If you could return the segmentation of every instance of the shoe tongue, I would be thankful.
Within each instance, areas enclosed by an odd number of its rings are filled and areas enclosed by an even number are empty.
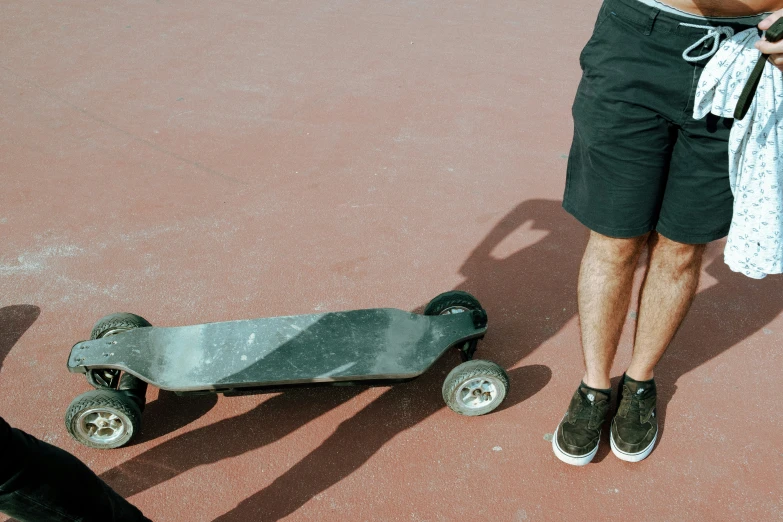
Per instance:
[[[582,396],[592,403],[596,403],[609,400],[609,395],[604,392],[583,386],[580,387],[580,392]]]

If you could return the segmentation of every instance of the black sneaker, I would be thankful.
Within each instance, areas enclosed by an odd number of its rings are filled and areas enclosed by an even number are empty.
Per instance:
[[[644,381],[636,381],[624,375],[619,386],[618,410],[611,425],[610,438],[611,449],[616,456],[622,460],[630,462],[639,462],[648,456],[654,447],[657,438],[658,426],[656,411],[656,403],[657,393],[654,380]]]
[[[610,390],[598,390],[590,388],[582,383],[571,399],[568,410],[558,426],[552,440],[553,450],[556,456],[562,461],[571,465],[582,466],[588,464],[596,454],[600,438],[600,432],[609,408]]]

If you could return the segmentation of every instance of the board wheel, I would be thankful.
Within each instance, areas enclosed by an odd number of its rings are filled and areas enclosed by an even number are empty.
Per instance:
[[[98,339],[126,331],[141,327],[146,327],[153,326],[147,320],[140,316],[130,313],[115,313],[103,317],[96,322],[91,332],[90,340]]]
[[[505,398],[509,389],[509,379],[503,368],[493,362],[484,360],[472,360],[463,363],[453,369],[447,376],[443,384],[442,391],[444,400],[449,408],[462,415],[471,416],[483,415],[492,411],[498,407]]]
[[[140,316],[129,313],[114,313],[106,316],[98,320],[95,324],[90,335],[90,340],[100,339],[106,337],[137,328],[153,326],[147,320]],[[89,370],[86,374],[87,381],[96,389],[115,389],[119,381],[119,370],[107,369],[96,369],[94,370]]]
[[[73,400],[68,409],[65,416],[66,429],[76,441],[86,446],[99,449],[109,449],[118,448],[125,445],[141,430],[141,411],[137,404],[125,393],[113,390],[93,390],[80,395]]]
[[[425,308],[424,315],[434,316],[435,315],[445,315],[483,309],[480,303],[475,297],[468,293],[463,291],[450,291],[441,294],[431,300]]]

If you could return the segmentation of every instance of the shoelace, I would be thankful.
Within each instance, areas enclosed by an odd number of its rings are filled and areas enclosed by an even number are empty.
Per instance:
[[[643,418],[648,417],[656,402],[655,396],[654,395],[643,398],[635,393],[632,393],[628,386],[624,384],[622,401],[620,409],[623,410],[623,415],[627,415],[629,413],[638,414]]]
[[[702,29],[707,30],[707,34],[694,43],[683,52],[682,57],[689,62],[696,62],[714,55],[719,50],[721,35],[731,39],[734,35],[734,30],[730,27],[721,26],[717,27],[685,23],[680,23],[680,26]],[[690,56],[690,52],[697,48],[712,37],[713,40],[713,48],[699,56]]]
[[[585,397],[581,397],[581,399],[576,410],[572,412],[572,418],[574,423],[577,420],[582,420],[591,421],[593,417],[594,413],[594,409],[597,405],[595,402],[591,401]]]

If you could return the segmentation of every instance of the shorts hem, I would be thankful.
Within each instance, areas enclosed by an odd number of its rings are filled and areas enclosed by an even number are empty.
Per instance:
[[[706,244],[716,240],[721,239],[727,236],[729,231],[729,227],[726,227],[714,232],[705,234],[690,234],[671,231],[664,226],[658,226],[654,229],[665,238],[678,243],[695,245],[696,244]]]
[[[620,228],[601,225],[590,221],[586,219],[573,207],[564,201],[562,207],[570,214],[585,226],[593,231],[606,236],[623,239],[638,237],[652,231],[654,228],[652,224],[640,227],[624,228]]]

